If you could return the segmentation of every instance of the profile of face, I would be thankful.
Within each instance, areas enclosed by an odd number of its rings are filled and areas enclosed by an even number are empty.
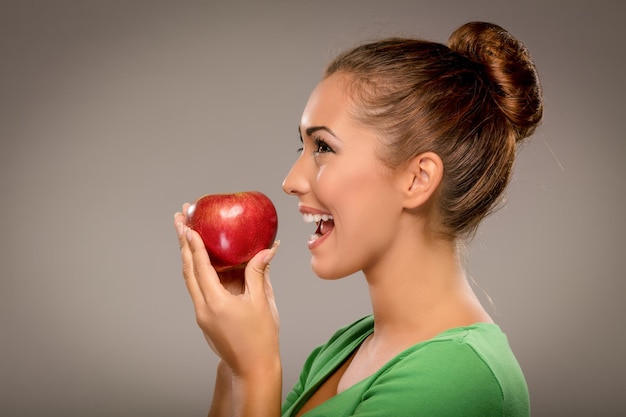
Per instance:
[[[303,146],[300,154],[283,183],[283,191],[299,198],[299,209],[306,222],[316,222],[308,243],[311,254],[311,267],[320,278],[333,279],[344,277],[358,271],[377,267],[378,262],[392,243],[401,224],[402,200],[395,181],[395,172],[382,162],[378,155],[381,142],[373,130],[367,128],[350,117],[352,101],[346,91],[346,75],[338,73],[322,80],[312,93],[304,109],[299,128]]]

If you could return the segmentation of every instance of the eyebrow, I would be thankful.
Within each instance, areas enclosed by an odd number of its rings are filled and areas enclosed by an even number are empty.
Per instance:
[[[329,127],[321,125],[323,126],[314,126],[308,127],[305,131],[306,135],[309,136],[313,135],[316,132],[322,130],[327,132],[334,137],[338,139],[339,139],[337,135],[329,128]],[[301,130],[299,125],[298,127],[298,131],[301,136]]]

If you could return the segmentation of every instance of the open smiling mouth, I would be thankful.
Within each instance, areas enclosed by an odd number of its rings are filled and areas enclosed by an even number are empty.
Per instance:
[[[334,227],[334,220],[332,215],[326,214],[313,214],[307,213],[302,215],[305,222],[310,223],[314,222],[318,225],[314,234],[310,236],[309,240],[309,244],[313,243],[318,239],[331,232]]]

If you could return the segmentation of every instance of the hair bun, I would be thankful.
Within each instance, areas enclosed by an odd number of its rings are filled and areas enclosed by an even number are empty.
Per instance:
[[[470,22],[460,27],[451,34],[448,43],[449,48],[476,63],[480,64],[484,73],[493,87],[493,97],[498,106],[512,124],[516,133],[516,140],[519,141],[532,134],[542,118],[543,110],[543,104],[541,88],[535,65],[526,47],[506,30],[496,24],[481,22]]]

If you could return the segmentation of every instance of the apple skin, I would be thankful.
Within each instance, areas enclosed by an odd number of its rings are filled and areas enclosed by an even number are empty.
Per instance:
[[[199,197],[187,210],[187,225],[201,236],[209,256],[211,263],[217,272],[243,268],[252,257],[261,250],[271,247],[275,240],[278,226],[277,212],[271,200],[261,192],[255,191],[246,191],[237,193],[221,194],[209,194]]]

